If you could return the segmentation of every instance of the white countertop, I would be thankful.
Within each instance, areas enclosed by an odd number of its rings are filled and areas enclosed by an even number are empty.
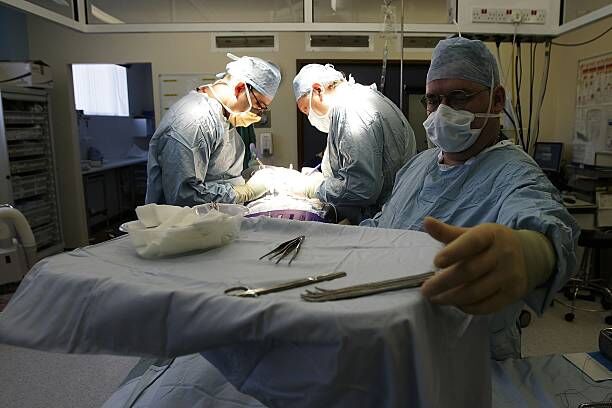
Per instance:
[[[121,167],[127,166],[135,164],[146,163],[148,158],[131,158],[111,160],[105,161],[102,166],[96,167],[92,167],[88,170],[82,170],[82,175],[86,175],[99,172]]]

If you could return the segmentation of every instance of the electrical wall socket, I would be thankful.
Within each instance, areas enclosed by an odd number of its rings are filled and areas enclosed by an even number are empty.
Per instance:
[[[472,22],[475,23],[520,24],[538,24],[542,25],[546,24],[546,10],[542,9],[505,8],[472,7]]]

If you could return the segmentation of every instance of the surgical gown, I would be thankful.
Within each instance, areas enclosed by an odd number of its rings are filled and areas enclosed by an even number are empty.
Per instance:
[[[449,166],[439,163],[440,149],[431,149],[423,152],[412,159],[398,173],[392,195],[379,214],[372,219],[366,220],[361,225],[389,228],[423,230],[423,220],[425,216],[431,216],[453,225],[471,227],[484,223],[498,223],[514,229],[525,229],[540,232],[550,240],[556,254],[555,270],[547,282],[530,293],[521,301],[508,306],[500,312],[492,315],[489,326],[492,357],[497,360],[520,357],[520,329],[517,322],[524,301],[540,314],[551,301],[554,295],[564,284],[576,267],[575,248],[579,229],[575,221],[562,204],[560,194],[530,157],[508,141],[502,141],[469,160],[463,165]]]
[[[392,191],[394,179],[397,172],[416,152],[416,144],[413,130],[400,110],[387,98],[375,89],[358,84],[346,84],[336,90],[339,101],[330,111],[330,127],[322,167],[325,180],[319,187],[316,193],[319,200],[354,210],[356,221],[373,216],[382,206]]]
[[[222,116],[222,107],[217,101],[202,93],[192,91],[174,104],[165,115],[150,142],[147,169],[148,173],[146,203],[151,203],[190,206],[211,202],[232,203],[236,201],[236,195],[231,185],[245,183],[241,176],[245,147],[239,135]]]

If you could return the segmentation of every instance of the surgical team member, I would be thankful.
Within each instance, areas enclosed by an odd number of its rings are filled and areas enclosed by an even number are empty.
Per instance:
[[[342,74],[330,65],[311,64],[302,68],[293,81],[294,94],[300,111],[308,116],[310,123],[319,130],[328,134],[327,144],[322,163],[322,174],[317,172],[296,188],[296,193],[336,205],[339,215],[355,223],[372,216],[379,210],[391,192],[396,173],[416,152],[416,145],[413,131],[402,112],[384,95],[371,87],[355,84],[351,77],[348,82]]]
[[[560,195],[533,160],[515,145],[499,139],[500,117],[505,101],[505,91],[499,84],[499,76],[495,58],[482,42],[458,37],[439,42],[434,51],[427,77],[426,94],[423,101],[428,113],[424,126],[428,137],[437,147],[423,152],[413,158],[398,173],[392,195],[379,214],[361,224],[386,228],[423,230],[446,245],[435,257],[434,264],[441,269],[422,286],[421,293],[436,304],[457,306],[468,314],[490,314],[491,354],[494,359],[520,358],[520,331],[518,317],[525,302],[541,313],[574,270],[576,264],[575,247],[579,229],[562,204]]]
[[[258,58],[245,56],[240,58],[227,54],[234,60],[227,64],[223,78],[212,84],[202,86],[191,92],[171,106],[152,138],[150,143],[147,169],[148,173],[146,203],[151,203],[190,206],[211,202],[230,203],[241,203],[255,199],[266,192],[266,187],[256,179],[245,184],[241,176],[245,147],[234,127],[247,126],[260,120],[258,113],[266,110],[274,97],[282,77],[277,66]]]

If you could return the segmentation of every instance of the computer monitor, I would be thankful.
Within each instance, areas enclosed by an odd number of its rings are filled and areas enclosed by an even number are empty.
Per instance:
[[[535,144],[534,155],[534,159],[545,172],[551,172],[558,173],[560,170],[563,147],[563,143],[557,142],[538,142]]]

